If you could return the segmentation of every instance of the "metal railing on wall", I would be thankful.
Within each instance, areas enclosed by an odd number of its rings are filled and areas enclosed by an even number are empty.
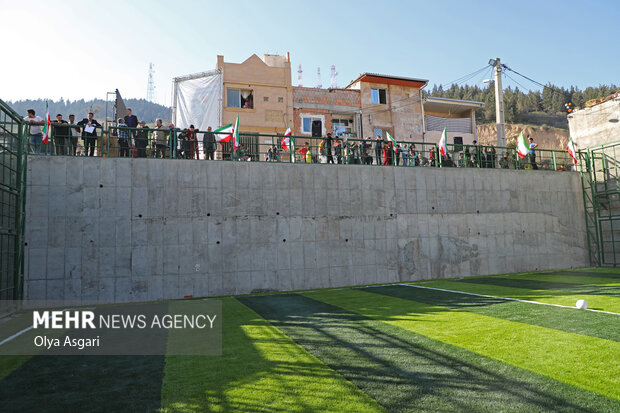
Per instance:
[[[443,167],[552,170],[561,171],[575,170],[572,159],[566,151],[537,149],[523,158],[519,156],[515,148],[478,145],[467,145],[449,144],[447,156],[440,156],[437,145],[423,142],[400,142],[395,145],[391,142],[345,137],[335,137],[330,140],[303,136],[293,136],[287,148],[282,145],[283,135],[239,133],[240,148],[234,150],[231,141],[224,144],[217,143],[214,136],[205,131],[163,128],[94,127],[96,137],[85,134],[83,125],[52,124],[52,138],[48,144],[41,145],[39,154],[48,155],[116,157],[243,161],[256,162],[283,162],[305,164],[320,164],[373,165],[407,167]]]
[[[26,126],[22,118],[0,99],[0,300],[17,300],[23,298],[24,256],[25,200],[25,189],[27,157],[26,152]]]

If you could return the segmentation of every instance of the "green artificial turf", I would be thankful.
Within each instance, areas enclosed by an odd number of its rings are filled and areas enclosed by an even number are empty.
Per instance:
[[[620,316],[395,285],[353,289],[321,290],[296,294],[255,295],[223,299],[223,356],[0,356],[0,412],[108,412],[299,411],[372,412],[386,411],[547,411],[620,412]],[[593,308],[620,313],[620,272],[615,269],[580,269],[428,281],[418,285],[573,306],[578,298],[585,298]],[[0,339],[22,329],[22,320],[9,320]],[[10,342],[13,348],[32,338],[29,332]]]
[[[455,293],[422,288],[396,286],[390,286],[364,288],[363,291],[407,299],[428,304],[463,310],[492,317],[550,328],[578,334],[587,335],[620,342],[620,328],[609,328],[619,322],[619,316],[608,314],[603,314],[575,309],[542,305]]]
[[[613,341],[522,323],[505,320],[461,310],[457,310],[386,296],[376,298],[377,294],[358,290],[343,290],[312,293],[312,297],[328,303],[443,342],[454,345],[491,358],[597,393],[620,400],[620,376],[617,371],[620,358],[620,343]],[[608,328],[614,328],[617,324],[613,323]]]
[[[584,299],[588,302],[589,308],[605,311],[620,313],[620,297],[612,295],[589,295],[577,293],[573,291],[539,290],[532,290],[520,287],[496,285],[482,282],[476,284],[477,277],[473,277],[465,282],[462,280],[435,280],[416,283],[417,284],[430,287],[488,295],[521,299],[551,304],[557,304],[574,307],[577,300]]]
[[[342,308],[339,303],[351,304],[350,296],[359,296],[357,292],[346,290],[330,293],[318,293],[302,296],[295,294],[268,296],[244,297],[239,299],[255,310],[329,366],[340,373],[391,411],[533,411],[550,410],[571,411],[614,411],[620,407],[620,403],[607,398],[492,359],[458,347],[417,334],[384,322],[379,318],[369,318]],[[362,293],[368,303],[373,303],[399,319],[399,308],[392,311],[381,304],[381,296]],[[332,296],[331,305],[311,298]],[[432,313],[435,309],[428,306],[428,311]]]
[[[560,272],[552,274],[548,273],[544,274],[537,273],[525,274],[517,274],[505,276],[506,277],[515,280],[532,280],[548,282],[555,282],[580,284],[599,285],[613,287],[620,287],[620,278],[616,278],[596,276],[596,274],[587,275],[570,273],[568,272]],[[476,276],[471,279],[477,278]]]
[[[223,299],[223,356],[167,356],[162,392],[162,411],[169,412],[291,411],[378,412],[383,410],[376,402],[332,370],[254,312],[234,299]]]
[[[155,412],[160,407],[160,392],[163,375],[164,356],[34,356],[15,369],[0,381],[0,412],[131,412],[136,411]],[[20,357],[8,357],[16,360]]]

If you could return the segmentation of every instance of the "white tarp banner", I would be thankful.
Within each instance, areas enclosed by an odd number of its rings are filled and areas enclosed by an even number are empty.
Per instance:
[[[176,99],[176,126],[180,128],[187,128],[192,124],[200,130],[205,131],[209,125],[214,129],[220,128],[221,108],[221,73],[215,73],[215,74],[188,80],[181,80],[176,83],[177,90]]]

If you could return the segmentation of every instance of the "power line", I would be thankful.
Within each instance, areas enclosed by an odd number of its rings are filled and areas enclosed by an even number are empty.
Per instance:
[[[503,72],[504,75],[510,79],[519,86],[523,88],[524,91],[527,90],[529,91],[530,89],[526,87],[517,81],[512,77],[505,72]]]
[[[472,77],[487,69],[489,65],[485,65],[483,68],[476,70],[476,71],[469,74],[456,79],[450,82],[444,83],[439,86],[443,88],[444,86],[461,83],[464,81],[468,80]]]

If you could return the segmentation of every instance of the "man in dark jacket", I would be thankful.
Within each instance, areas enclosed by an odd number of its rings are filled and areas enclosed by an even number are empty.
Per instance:
[[[381,165],[382,163],[382,159],[383,145],[383,141],[381,135],[377,135],[376,137],[375,150],[376,161],[376,165]]]
[[[53,122],[54,140],[55,145],[56,155],[66,155],[66,143],[70,138],[70,129],[66,126],[67,121],[63,120],[61,114],[56,114],[56,121]]]
[[[132,109],[127,109],[126,113],[128,114],[124,117],[124,122],[127,126],[128,127],[133,128],[137,128],[138,126],[138,117],[132,114]],[[137,133],[136,129],[131,131],[131,135],[134,139]]]
[[[215,145],[215,137],[212,131],[211,125],[209,126],[206,131],[203,135],[203,146],[205,153],[205,160],[211,159],[209,160],[214,160]]]
[[[97,132],[96,127],[102,127],[94,118],[94,113],[89,113],[87,118],[85,118],[76,125],[83,126],[82,133],[82,139],[84,140],[85,152],[86,156],[94,156],[94,151],[97,139]]]
[[[334,161],[332,153],[332,148],[333,140],[332,135],[331,133],[327,133],[327,135],[325,139],[324,148],[327,159],[327,163],[335,164],[334,163]]]
[[[146,158],[146,149],[148,141],[148,130],[146,130],[144,121],[140,121],[139,124],[135,139],[135,143],[137,152],[137,158]]]

